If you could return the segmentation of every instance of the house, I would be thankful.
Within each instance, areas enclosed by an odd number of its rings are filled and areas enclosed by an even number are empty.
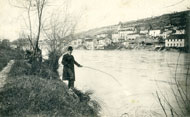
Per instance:
[[[128,34],[127,38],[128,36],[128,40],[137,40],[135,39],[141,36],[137,33],[130,33],[132,34]]]
[[[166,30],[161,34],[159,35],[161,36],[165,39],[171,35],[172,31],[173,30]]]
[[[93,39],[91,38],[85,38],[85,47],[89,50],[93,50],[95,46],[95,43]]]
[[[125,40],[126,39],[119,38],[118,41],[120,43],[124,42]]]
[[[160,36],[161,32],[161,30],[150,30],[149,33],[150,36],[155,37]]]
[[[97,42],[95,46],[96,49],[104,49],[105,45],[106,47],[106,42],[104,38],[100,38],[96,40],[98,41]]]
[[[102,45],[105,46],[106,44],[106,42],[104,38],[101,38],[97,39],[98,44],[97,42],[98,45]]]
[[[96,34],[96,38],[104,38],[108,36],[108,34],[106,33],[102,33],[97,35]]]
[[[176,30],[175,34],[185,34],[185,30],[183,29],[179,30]]]
[[[77,40],[73,40],[71,43],[71,45],[75,48],[83,44],[83,40],[81,39],[75,39]]]
[[[110,44],[111,44],[112,40],[108,38],[100,38],[98,39],[97,40],[97,44],[100,45],[106,46]]]
[[[142,30],[141,29],[140,34],[148,34],[150,32],[147,30]]]
[[[127,36],[132,33],[134,33],[134,31],[128,30],[120,30],[119,33],[119,38],[122,39],[127,40]]]
[[[127,26],[121,23],[120,23],[118,27],[118,31],[119,39],[122,39],[127,40],[127,35],[133,33],[134,33],[135,29],[135,28],[131,26]]]
[[[105,38],[104,41],[105,39],[106,46],[112,43],[112,40],[109,38]]]
[[[97,41],[95,45],[96,49],[104,49],[105,46],[107,46],[112,43],[112,40],[109,38],[100,38],[98,39],[97,40]]]
[[[165,41],[165,47],[179,47],[177,48],[185,47],[185,35],[183,34],[176,34],[174,35],[170,35]]]
[[[112,35],[112,39],[113,43],[115,43],[119,42],[118,38],[119,40],[119,36],[118,31],[117,33],[113,33]]]

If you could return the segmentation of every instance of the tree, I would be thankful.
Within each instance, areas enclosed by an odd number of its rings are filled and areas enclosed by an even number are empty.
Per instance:
[[[47,6],[47,0],[9,0],[11,4],[12,5],[16,7],[21,8],[27,11],[27,18],[25,22],[28,28],[28,33],[30,34],[24,34],[29,36],[27,36],[27,37],[31,45],[33,50],[33,54],[34,56],[36,55],[38,50],[39,50],[39,42],[41,34],[42,28],[42,24],[43,26],[42,22],[44,11],[45,6]],[[34,15],[32,20],[32,17],[32,12]],[[34,27],[35,24],[38,27]],[[34,33],[35,31],[36,29],[36,33]],[[35,21],[36,20],[38,20],[36,21]]]
[[[19,48],[22,49],[27,46],[29,46],[29,44],[28,39],[22,38],[18,38],[18,39],[13,41],[12,44],[16,45],[18,49]]]
[[[49,22],[46,27],[43,27],[43,31],[46,38],[46,43],[48,47],[49,57],[49,65],[51,69],[55,72],[57,71],[58,67],[58,61],[61,56],[63,53],[65,45],[70,42],[73,38],[73,33],[74,35],[76,24],[77,26],[77,21],[73,19],[76,19],[70,15],[67,10],[68,6],[66,5],[63,11],[59,11],[58,13],[52,13],[51,18],[49,21]]]
[[[50,69],[51,67],[54,72],[58,67],[58,60],[62,54],[63,53],[64,45],[69,42],[69,39],[72,39],[74,34],[76,25],[77,25],[77,21],[73,19],[75,19],[79,20],[79,17],[72,17],[72,13],[68,10],[69,0],[64,0],[63,4],[58,7],[57,6],[54,12],[53,9],[46,9],[45,11],[45,7],[50,6],[50,0],[16,0],[17,2],[13,5],[20,8],[24,8],[27,12],[26,11],[27,15],[25,22],[26,26],[27,26],[28,32],[25,31],[25,36],[29,41],[32,47],[33,52],[32,56],[34,59],[34,66],[36,65],[35,62],[37,59],[41,57],[41,51],[39,48],[39,41],[41,36],[45,36],[45,41],[48,47],[49,55],[49,61]],[[48,18],[47,14],[51,14]],[[13,0],[11,2],[9,3],[14,3]],[[17,5],[19,2],[19,6]],[[48,10],[52,10],[52,11],[48,11]]]
[[[1,47],[6,48],[10,48],[10,41],[7,39],[3,39],[1,42]]]

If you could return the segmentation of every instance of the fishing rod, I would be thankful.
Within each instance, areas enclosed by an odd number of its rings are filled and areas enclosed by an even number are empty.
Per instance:
[[[98,71],[105,74],[109,76],[114,80],[121,86],[123,85],[112,75],[108,73],[98,69],[87,66],[83,66],[83,67],[97,71]]]

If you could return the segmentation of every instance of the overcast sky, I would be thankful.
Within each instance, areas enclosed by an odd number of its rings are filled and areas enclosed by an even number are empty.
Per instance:
[[[72,0],[70,4],[72,6],[68,7],[76,14],[78,14],[82,15],[78,23],[77,32],[78,32],[98,27],[110,25],[114,24],[118,24],[119,21],[125,22],[126,21],[135,20],[143,18],[155,16],[173,12],[187,10],[187,7],[190,7],[190,0]],[[7,38],[12,40],[18,38],[19,34],[23,29],[23,19],[22,14],[23,16],[23,10],[14,7],[9,4],[8,0],[0,0],[0,38]],[[56,8],[61,6],[62,0],[59,1],[55,6]]]

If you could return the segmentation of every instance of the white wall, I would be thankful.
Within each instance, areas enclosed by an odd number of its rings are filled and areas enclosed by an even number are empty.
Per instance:
[[[185,40],[183,39],[169,39],[165,40],[165,47],[185,47]]]

